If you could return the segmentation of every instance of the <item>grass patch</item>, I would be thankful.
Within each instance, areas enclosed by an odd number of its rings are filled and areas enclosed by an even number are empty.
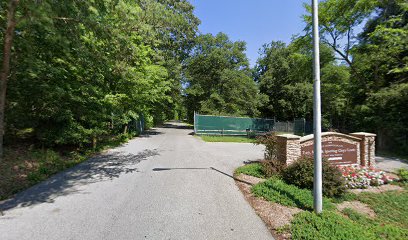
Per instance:
[[[255,143],[256,141],[256,139],[254,139],[242,136],[208,136],[204,135],[199,137],[206,142],[225,142],[242,143]]]
[[[116,147],[127,141],[132,136],[128,135],[121,135],[113,137],[108,137],[99,142],[97,148],[93,149],[91,148],[73,149],[69,150],[65,149],[37,149],[32,145],[25,143],[14,144],[5,148],[5,153],[3,161],[0,161],[0,200],[6,199],[19,192],[44,180],[57,173],[74,166],[84,161],[93,155],[108,148]]]
[[[379,220],[384,223],[388,223],[392,224],[408,229],[408,191],[401,192],[391,191],[393,192],[377,193],[363,193],[358,196],[358,200],[370,206],[376,213]]]
[[[373,234],[379,239],[408,239],[408,230],[397,226],[385,223],[376,219],[371,219],[351,209],[347,208],[341,212],[345,215],[356,224],[363,226],[369,231]]]
[[[235,170],[235,175],[244,174],[260,178],[266,178],[266,176],[263,167],[260,163],[252,163],[240,167]]]
[[[293,185],[289,185],[282,180],[277,178],[272,178],[262,183],[260,183],[252,187],[252,191],[256,196],[261,197],[269,201],[277,203],[285,206],[296,207],[306,210],[313,210],[313,196],[311,191],[306,189],[301,189]],[[328,210],[336,208],[327,198],[323,198],[323,207]]]
[[[369,231],[363,226],[357,224],[353,221],[342,216],[332,211],[323,211],[322,215],[317,215],[312,212],[305,211],[297,214],[292,222],[291,231],[293,239],[362,239],[378,239],[373,232]]]

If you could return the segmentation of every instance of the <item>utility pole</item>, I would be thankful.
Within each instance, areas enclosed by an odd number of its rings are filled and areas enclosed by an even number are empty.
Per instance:
[[[314,185],[313,189],[314,201],[314,210],[316,214],[320,214],[322,211],[322,157],[321,150],[322,152],[321,135],[321,109],[320,86],[320,70],[319,37],[318,14],[318,0],[312,0],[313,30],[313,60],[314,80],[313,113],[314,117],[313,121],[314,133]]]

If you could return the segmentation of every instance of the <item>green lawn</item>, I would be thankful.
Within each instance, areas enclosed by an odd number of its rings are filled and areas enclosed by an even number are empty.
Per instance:
[[[206,136],[204,135],[199,137],[206,142],[225,142],[244,143],[253,143],[257,140],[242,136]]]

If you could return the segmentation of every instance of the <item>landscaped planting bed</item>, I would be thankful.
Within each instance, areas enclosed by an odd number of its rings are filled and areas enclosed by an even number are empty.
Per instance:
[[[385,172],[372,168],[342,167],[338,169],[344,178],[346,187],[350,189],[362,188],[361,193],[357,194],[348,191],[340,196],[330,197],[324,197],[324,210],[321,215],[317,215],[312,211],[313,203],[313,197],[311,189],[303,189],[297,186],[287,183],[278,174],[250,187],[251,193],[243,191],[247,195],[264,200],[265,207],[256,206],[255,210],[268,225],[276,239],[408,239],[408,187],[403,183],[389,176]],[[296,211],[276,212],[267,211],[275,218],[280,218],[279,214],[285,214],[286,225],[274,226],[270,224],[271,220],[262,213],[268,207],[267,202],[290,209],[300,209]],[[246,174],[266,178],[262,173],[266,172],[264,164],[255,163],[237,169],[236,175],[239,179],[240,174]],[[376,191],[370,192],[370,189],[387,189],[385,185],[391,183],[402,187],[395,186],[394,191]],[[336,209],[341,203],[346,207]],[[367,209],[373,213],[367,215]],[[242,183],[238,184],[242,191]],[[291,212],[292,216],[288,217],[288,212]]]
[[[387,175],[386,172],[371,167],[351,166],[338,167],[341,170],[342,174],[346,181],[347,188],[352,189],[363,189],[367,188],[371,186],[379,186],[393,182],[395,179]]]

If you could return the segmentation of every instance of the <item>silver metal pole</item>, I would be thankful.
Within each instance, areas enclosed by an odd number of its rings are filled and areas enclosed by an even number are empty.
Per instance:
[[[322,211],[322,158],[321,150],[322,152],[321,139],[321,110],[320,87],[320,70],[319,37],[318,14],[318,0],[312,0],[313,16],[313,44],[314,60],[313,64],[314,74],[314,104],[313,108],[314,118],[314,170],[314,207],[315,213],[320,214]]]

